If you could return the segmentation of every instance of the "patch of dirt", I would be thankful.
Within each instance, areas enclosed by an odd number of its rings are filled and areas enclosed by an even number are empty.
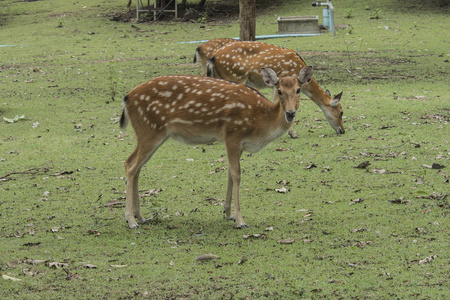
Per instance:
[[[203,23],[213,25],[226,25],[238,21],[239,17],[239,0],[221,0],[219,1],[206,1],[205,5],[201,7],[197,4],[187,4],[184,8],[180,3],[178,6],[178,19],[174,19],[174,13],[163,13],[157,16],[157,22],[184,22]],[[111,21],[126,22],[136,22],[136,20],[141,23],[151,23],[156,21],[153,18],[153,7],[146,7],[141,9],[145,10],[149,9],[149,14],[141,13],[138,21],[136,18],[136,6],[132,5],[131,10],[127,13],[125,7],[123,12],[118,12],[108,15]],[[265,0],[256,1],[256,16],[261,15],[273,10],[274,8],[282,5],[282,2]]]

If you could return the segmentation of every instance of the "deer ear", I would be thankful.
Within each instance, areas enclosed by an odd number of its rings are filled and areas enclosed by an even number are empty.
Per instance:
[[[337,95],[331,100],[330,104],[331,106],[335,106],[340,103],[340,100],[343,92],[341,92],[341,93]]]
[[[307,84],[311,82],[312,78],[313,70],[311,66],[306,66],[308,67],[305,67],[301,70],[298,78],[301,83],[303,84]]]
[[[276,74],[272,69],[268,68],[261,68],[261,71],[262,77],[265,83],[270,86],[275,86],[278,82],[279,80]]]

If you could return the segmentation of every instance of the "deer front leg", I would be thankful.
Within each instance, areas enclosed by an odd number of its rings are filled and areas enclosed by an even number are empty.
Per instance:
[[[244,221],[240,210],[239,195],[240,181],[241,173],[240,164],[239,160],[242,153],[242,151],[237,147],[234,148],[227,145],[227,151],[229,163],[229,181],[227,193],[227,197],[226,202],[229,201],[231,205],[231,196],[228,195],[228,192],[232,194],[234,199],[234,216],[236,223],[236,228],[243,228],[247,227]],[[230,180],[231,182],[231,190],[230,187]],[[224,208],[227,209],[227,207]]]
[[[298,136],[295,130],[291,127],[291,128],[288,132],[289,136],[294,139],[297,138],[298,138]]]

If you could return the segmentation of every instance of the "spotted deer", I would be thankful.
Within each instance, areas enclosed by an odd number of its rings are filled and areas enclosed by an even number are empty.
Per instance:
[[[276,73],[278,77],[291,76],[300,72],[306,65],[304,61],[294,50],[283,48],[268,44],[259,42],[240,42],[236,42],[226,44],[216,51],[212,57],[207,61],[207,76],[216,78],[220,78],[247,84],[256,88],[263,88],[267,87],[259,71],[261,67],[265,67],[273,69]],[[345,133],[342,117],[343,113],[342,107],[340,103],[342,92],[334,97],[332,97],[329,91],[324,91],[313,78],[310,82],[302,88],[302,92],[321,108],[328,122],[338,135]]]
[[[228,38],[215,38],[217,39],[212,39],[208,41],[196,48],[195,54],[194,57],[194,63],[200,62],[202,66],[202,76],[206,76],[207,71],[206,70],[207,60],[213,56],[215,52],[216,51],[226,44],[238,41],[236,39]]]
[[[246,227],[240,210],[239,197],[239,189],[241,177],[240,157],[244,151],[253,153],[259,151],[269,143],[287,132],[293,123],[299,104],[301,86],[310,83],[312,76],[312,67],[304,67],[296,77],[286,77],[279,79],[273,70],[264,68],[261,70],[263,80],[269,85],[278,89],[276,102],[271,102],[256,90],[241,84],[224,80],[198,76],[164,76],[155,78],[134,88],[124,99],[124,106],[120,124],[124,130],[129,120],[134,130],[138,144],[125,163],[127,181],[126,190],[126,205],[125,218],[130,228],[135,228],[140,223],[148,222],[140,212],[138,180],[141,169],[151,158],[154,153],[167,139],[171,138],[189,144],[204,144],[216,141],[224,143],[228,159],[228,183],[224,208],[227,219],[236,220],[236,227],[241,228]],[[231,212],[231,202],[234,198],[234,218]]]

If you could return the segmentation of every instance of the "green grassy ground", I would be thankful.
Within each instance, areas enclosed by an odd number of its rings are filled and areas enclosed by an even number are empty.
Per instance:
[[[335,136],[320,110],[309,100],[302,101],[296,127],[300,139],[280,138],[259,153],[242,157],[241,206],[248,229],[239,231],[222,215],[227,173],[223,144],[188,146],[169,141],[158,151],[141,174],[141,191],[158,191],[141,199],[144,215],[159,214],[154,224],[129,231],[124,220],[125,183],[123,162],[136,146],[132,130],[121,132],[117,123],[121,110],[121,99],[132,87],[160,74],[200,74],[200,67],[191,63],[197,44],[181,44],[177,42],[237,36],[240,25],[186,22],[126,23],[109,21],[110,13],[124,11],[127,1],[47,1],[21,2],[6,0],[0,11],[0,43],[15,47],[0,47],[0,250],[0,296],[13,299],[97,299],[101,298],[202,299],[253,299],[266,297],[278,299],[355,298],[394,299],[448,299],[449,279],[448,164],[449,154],[449,45],[448,10],[418,1],[336,1],[337,36],[327,34],[315,37],[274,39],[265,41],[297,50],[315,70],[315,78],[335,94],[343,90],[346,135]],[[322,14],[321,9],[311,7],[308,1],[279,1],[257,18],[257,34],[277,34],[276,16]],[[195,261],[198,255],[211,253],[220,257],[214,261]],[[2,118],[25,117],[11,124]],[[365,169],[355,168],[367,160],[371,164]],[[288,193],[275,192],[284,185]],[[433,163],[446,168],[430,169]]]

